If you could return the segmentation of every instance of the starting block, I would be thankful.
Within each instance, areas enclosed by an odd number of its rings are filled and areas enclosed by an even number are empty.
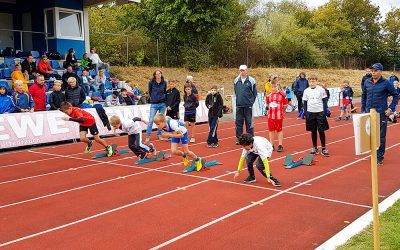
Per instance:
[[[156,161],[160,161],[167,160],[167,159],[172,157],[171,156],[170,154],[165,154],[165,151],[159,151],[159,152],[156,157],[154,157],[146,159],[140,159],[134,163],[137,164],[143,164]]]
[[[117,146],[116,144],[112,144],[111,146],[113,151],[113,155],[111,156],[114,156],[127,153],[131,150],[125,149],[121,150],[117,150]],[[100,158],[107,157],[107,153],[99,153],[101,154],[97,154],[92,157],[93,158],[98,159],[96,158]]]
[[[203,167],[202,170],[208,170],[209,167],[217,165],[221,165],[223,164],[218,161],[213,161],[207,162],[203,159],[202,158],[202,163]],[[183,170],[184,173],[193,172],[191,171],[196,171],[195,159],[194,161],[193,159],[191,166],[188,167]]]
[[[297,161],[294,162],[293,159],[294,158],[293,155],[288,155],[285,157],[284,164],[285,168],[290,169],[297,167],[301,165],[306,165],[308,166],[315,165],[316,160],[314,160],[314,155],[310,154],[308,154],[301,158]]]

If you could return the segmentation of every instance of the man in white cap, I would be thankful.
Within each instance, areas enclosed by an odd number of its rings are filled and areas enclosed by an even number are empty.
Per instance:
[[[372,75],[372,77],[365,80],[363,87],[363,93],[365,93],[366,98],[362,100],[363,104],[365,107],[365,112],[369,112],[373,107],[380,115],[380,145],[377,151],[377,165],[383,165],[384,156],[386,139],[387,123],[388,118],[395,109],[396,105],[398,101],[398,95],[397,91],[391,83],[386,79],[382,75],[383,67],[381,63],[376,63],[370,67]],[[388,105],[387,100],[389,96],[394,96],[389,108]]]
[[[247,74],[247,65],[240,65],[239,69],[241,74],[234,80],[234,88],[236,99],[236,143],[238,146],[238,139],[243,133],[243,121],[246,126],[246,132],[254,136],[254,130],[252,108],[257,96],[256,80]]]

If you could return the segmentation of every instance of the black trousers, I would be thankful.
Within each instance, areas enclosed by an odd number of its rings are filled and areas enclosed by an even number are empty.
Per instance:
[[[217,131],[219,119],[218,117],[210,117],[208,118],[209,124],[209,133],[208,137],[207,142],[208,145],[213,144],[218,144]]]
[[[258,155],[251,152],[246,157],[247,168],[250,176],[254,178],[255,176],[253,165],[256,160],[256,166],[257,168],[264,177],[267,177],[265,173],[265,168],[260,156]],[[270,174],[272,175],[271,172]]]
[[[145,144],[142,143],[141,133],[137,134],[134,134],[128,135],[128,145],[129,147],[136,156],[143,156],[150,151],[150,147]]]

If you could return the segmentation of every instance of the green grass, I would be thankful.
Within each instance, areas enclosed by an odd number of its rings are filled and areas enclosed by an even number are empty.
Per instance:
[[[380,215],[380,250],[391,250],[400,249],[400,201],[396,201],[393,206]],[[365,230],[354,236],[345,244],[337,248],[337,250],[348,250],[373,249],[373,227],[371,223]]]

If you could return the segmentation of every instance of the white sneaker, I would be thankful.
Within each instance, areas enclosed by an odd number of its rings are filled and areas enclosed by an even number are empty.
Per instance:
[[[195,138],[193,136],[190,140],[190,143],[194,143],[195,142]]]

